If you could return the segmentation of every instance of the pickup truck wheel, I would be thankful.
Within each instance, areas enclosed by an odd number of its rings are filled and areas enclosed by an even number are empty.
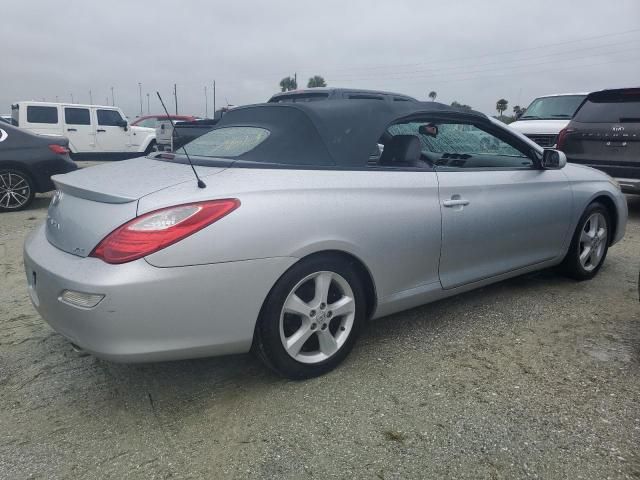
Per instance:
[[[154,140],[152,140],[149,144],[147,148],[144,153],[146,154],[144,155],[148,155],[151,153],[156,150],[156,141]]]
[[[0,169],[0,212],[15,211],[21,210],[27,207],[33,200],[35,196],[34,184],[29,175],[21,171],[13,169]]]

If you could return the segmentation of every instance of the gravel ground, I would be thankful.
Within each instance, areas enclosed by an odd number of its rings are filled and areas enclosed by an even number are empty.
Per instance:
[[[640,256],[640,197],[629,197],[631,219],[625,240],[611,250],[600,275],[590,282],[576,283],[549,271],[529,275],[373,322],[343,366],[324,377],[304,382],[290,382],[274,377],[249,355],[146,365],[119,365],[76,355],[62,337],[52,332],[30,305],[23,276],[21,251],[24,235],[45,217],[48,198],[38,198],[32,210],[1,215],[0,224],[0,479],[37,478],[287,478],[364,478],[368,479],[459,478],[623,479],[640,477],[640,312],[637,285]]]

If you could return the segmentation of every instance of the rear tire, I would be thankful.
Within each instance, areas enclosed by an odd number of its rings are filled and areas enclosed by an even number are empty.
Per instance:
[[[574,233],[570,247],[561,265],[562,269],[567,276],[579,281],[589,280],[597,274],[605,260],[608,250],[611,231],[610,226],[611,222],[609,213],[605,206],[598,202],[594,202],[589,205],[581,217]]]
[[[33,181],[29,175],[19,170],[13,169],[0,169],[0,212],[17,211],[27,208],[32,202],[35,196],[35,190]]]
[[[145,155],[149,155],[151,153],[156,150],[156,141],[154,140],[152,140],[149,144],[147,148],[144,153]]]
[[[362,282],[353,266],[337,255],[321,255],[304,260],[291,267],[276,283],[267,297],[257,324],[252,350],[266,365],[278,374],[287,378],[297,380],[319,376],[333,369],[344,360],[352,348],[365,322],[366,314],[365,294]]]

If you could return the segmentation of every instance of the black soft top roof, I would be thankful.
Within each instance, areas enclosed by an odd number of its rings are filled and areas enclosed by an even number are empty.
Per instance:
[[[236,158],[245,161],[275,164],[298,165],[331,165],[349,167],[366,165],[371,151],[389,125],[397,120],[422,114],[441,115],[463,119],[474,118],[478,121],[489,121],[485,115],[472,111],[464,111],[436,102],[387,102],[376,100],[351,100],[338,99],[307,103],[267,103],[235,108],[227,113],[214,129],[235,126],[253,126],[270,130],[270,136],[255,148]]]

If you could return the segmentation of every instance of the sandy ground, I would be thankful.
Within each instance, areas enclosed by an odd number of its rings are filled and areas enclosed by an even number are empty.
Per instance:
[[[20,254],[25,235],[44,218],[48,198],[39,198],[31,210],[0,216],[0,478],[87,478],[228,478],[347,479],[468,478],[613,479],[640,478],[640,317],[637,284],[640,261],[640,197],[629,197],[631,219],[625,241],[611,249],[605,265],[595,280],[578,284],[549,271],[532,274],[373,322],[343,366],[325,377],[303,382],[290,382],[274,377],[249,355],[146,365],[118,365],[75,354],[64,339],[50,330],[29,304]]]

